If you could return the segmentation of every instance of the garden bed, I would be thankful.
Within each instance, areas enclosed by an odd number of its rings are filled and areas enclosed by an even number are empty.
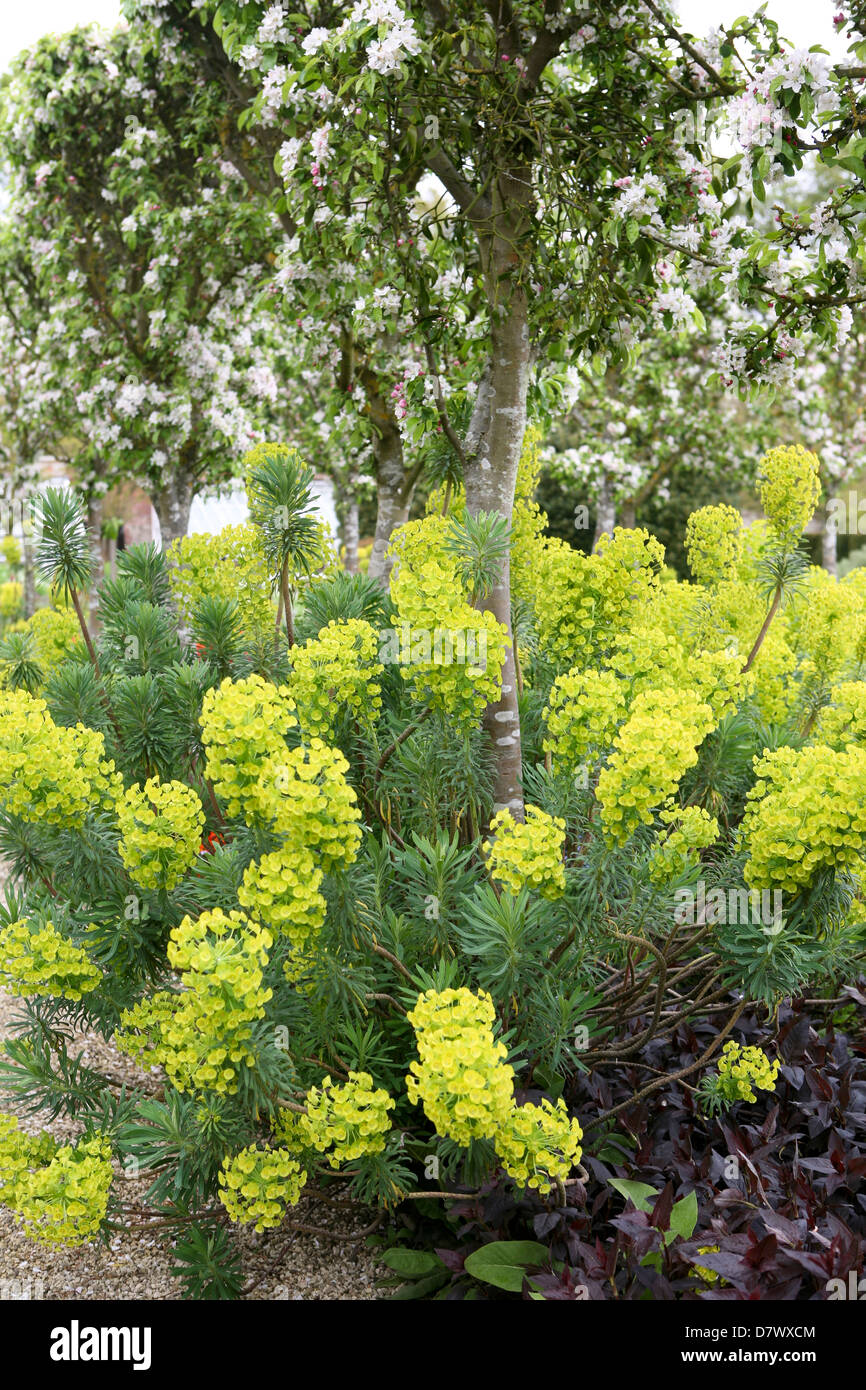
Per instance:
[[[144,1226],[111,1236],[106,1246],[96,1242],[79,1248],[38,1246],[19,1229],[10,1210],[0,1208],[0,1296],[7,1298],[40,1298],[54,1300],[176,1300],[183,1296],[181,1280],[173,1276],[171,1250]],[[309,1224],[333,1233],[331,1237],[300,1231],[267,1238],[242,1230],[236,1232],[248,1285],[242,1297],[258,1300],[368,1300],[380,1296],[375,1283],[383,1272],[363,1241],[346,1240],[358,1226],[338,1211],[312,1199],[302,1198],[292,1217],[299,1224]],[[75,1034],[69,1052],[79,1050],[85,1063],[130,1085],[136,1081],[136,1068],[108,1042],[93,1033]],[[20,1117],[21,1128],[34,1136],[45,1130],[67,1143],[74,1140],[81,1129],[75,1122],[40,1111]],[[14,1035],[11,1025],[21,1001],[0,990],[0,1042]],[[126,1177],[123,1190],[129,1201],[142,1200],[149,1184],[147,1177]]]

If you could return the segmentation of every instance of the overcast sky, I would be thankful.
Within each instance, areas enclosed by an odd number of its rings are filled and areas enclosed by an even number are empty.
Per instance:
[[[80,24],[97,23],[111,27],[120,19],[120,0],[24,0],[14,4],[12,0],[7,0],[0,29],[0,69],[6,69],[15,55],[32,44],[45,33],[64,33]]]
[[[118,20],[120,13],[120,0],[25,0],[15,4],[7,0],[0,33],[0,69],[6,68],[13,57],[45,33],[65,31],[79,24],[95,22],[111,27]],[[839,58],[844,53],[845,44],[836,37],[831,18],[837,7],[828,0],[769,0],[768,13],[779,22],[781,31],[796,45],[806,47],[819,42]],[[721,22],[730,22],[751,9],[750,0],[678,0],[684,27],[699,35]]]

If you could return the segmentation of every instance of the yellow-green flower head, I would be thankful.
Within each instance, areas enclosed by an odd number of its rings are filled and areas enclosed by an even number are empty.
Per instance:
[[[798,444],[777,447],[768,451],[760,461],[758,478],[762,505],[771,527],[779,541],[792,548],[800,539],[819,502],[821,495],[820,462],[816,454]]]
[[[106,1215],[112,1176],[110,1144],[104,1136],[95,1136],[72,1145],[60,1146],[50,1135],[44,1134],[34,1138],[21,1132],[14,1117],[0,1114],[0,1201],[13,1212],[29,1238],[44,1244],[76,1246],[86,1243],[95,1237]]]
[[[379,633],[370,623],[359,618],[340,621],[332,620],[315,638],[292,651],[292,673],[288,687],[296,704],[301,726],[305,734],[326,739],[334,737],[339,716],[346,712],[365,725],[372,724],[381,708],[381,686],[378,679],[384,669],[377,659]]]
[[[501,693],[501,673],[506,651],[507,630],[490,612],[481,612],[467,601],[456,562],[444,547],[450,520],[435,514],[402,525],[394,532],[388,553],[394,562],[389,589],[399,618],[396,632],[401,678],[411,686],[413,698],[447,715],[450,721],[464,728],[475,728],[487,705],[498,699]]]
[[[689,516],[686,527],[685,544],[689,566],[695,579],[700,583],[711,586],[731,577],[741,559],[743,543],[741,515],[734,507],[723,504],[699,508]]]
[[[692,690],[645,691],[636,697],[629,716],[616,738],[613,755],[599,777],[597,795],[602,808],[601,820],[606,834],[611,841],[625,843],[641,823],[651,824],[655,810],[673,795],[685,771],[696,763],[700,744],[716,722],[712,708]]]
[[[298,1133],[308,1146],[328,1155],[329,1166],[336,1169],[344,1163],[366,1155],[382,1152],[391,1126],[388,1112],[394,1108],[395,1102],[384,1089],[375,1087],[369,1073],[350,1072],[348,1083],[336,1086],[330,1077],[325,1078],[321,1086],[311,1090],[306,1097],[307,1114],[299,1118]]]
[[[515,896],[523,886],[549,899],[561,897],[565,891],[566,883],[563,859],[566,826],[563,819],[551,816],[535,806],[527,805],[525,809],[525,823],[517,822],[507,808],[494,815],[490,825],[492,838],[484,843],[484,849],[488,856],[488,868],[492,878]]]
[[[252,1026],[263,1017],[273,991],[264,985],[264,972],[274,940],[269,930],[240,913],[214,909],[194,919],[187,916],[171,933],[168,949],[169,965],[183,975],[184,989],[174,1005],[163,996],[156,1008],[152,1000],[122,1016],[118,1045],[128,1052],[146,1056],[162,1065],[177,1089],[233,1094],[237,1091],[240,1068],[256,1066]],[[134,1033],[145,1034],[136,1044]]]
[[[586,667],[610,646],[616,633],[642,622],[658,594],[664,558],[664,547],[645,530],[616,528],[613,539],[604,534],[594,555],[588,556],[550,538],[539,560],[537,592],[538,639],[541,651],[558,667]]]
[[[775,1088],[780,1066],[778,1061],[772,1062],[760,1048],[753,1046],[743,1046],[733,1041],[726,1044],[718,1064],[719,1082],[719,1091],[730,1104],[740,1100],[755,1102],[756,1096],[753,1087],[771,1092]]]
[[[179,609],[188,621],[202,599],[209,596],[233,599],[237,603],[240,626],[245,636],[254,636],[272,629],[275,609],[271,599],[271,582],[258,531],[248,524],[224,527],[217,535],[201,533],[174,540],[169,547],[169,579],[172,595]]]
[[[232,1156],[226,1156],[219,1172],[219,1197],[233,1222],[244,1224],[255,1222],[255,1230],[259,1232],[281,1225],[288,1206],[296,1206],[308,1176],[296,1159],[283,1149],[251,1146]]]
[[[543,744],[544,752],[550,752],[554,768],[575,768],[584,762],[591,750],[604,751],[612,743],[618,724],[625,714],[626,700],[624,683],[612,672],[590,670],[572,670],[558,677],[552,687],[545,715],[547,733]]]
[[[296,848],[284,846],[248,866],[238,893],[239,903],[277,935],[288,938],[295,953],[302,957],[315,941],[325,920],[327,902],[320,891],[323,875],[311,851],[302,845]]]
[[[200,720],[203,743],[206,751],[205,772],[230,817],[242,816],[248,824],[252,824],[259,804],[253,793],[260,777],[263,762],[269,758],[278,758],[286,752],[284,731],[297,726],[293,703],[285,689],[279,689],[254,673],[241,681],[224,680],[219,687],[208,690],[204,698]]]
[[[830,704],[821,710],[815,728],[815,741],[839,750],[851,744],[866,745],[866,681],[843,681],[832,688]]]
[[[15,581],[8,581],[0,585],[0,616],[8,620],[16,618],[21,611],[23,604],[23,588],[21,584]]]
[[[866,845],[866,749],[852,743],[840,751],[818,744],[797,750],[786,746],[770,751],[754,764],[758,779],[748,794],[746,811],[741,824],[741,837],[749,855],[743,874],[750,888],[771,888],[794,892],[808,885],[821,869],[858,870]]]
[[[665,631],[653,622],[646,622],[613,635],[608,660],[610,671],[616,675],[625,704],[630,704],[636,695],[648,690],[675,688],[687,683],[691,673],[689,656],[676,637]]]
[[[114,1041],[118,1050],[133,1058],[139,1065],[146,1069],[161,1064],[172,1051],[167,1039],[167,1029],[174,1024],[176,1015],[184,1000],[183,994],[166,991],[157,991],[131,1008],[122,1012],[119,1026],[114,1036]]]
[[[112,761],[106,760],[103,735],[80,724],[70,728],[55,724],[44,701],[20,690],[0,692],[0,762],[3,768],[3,784],[0,788],[0,807],[29,824],[41,823],[73,829],[82,826],[89,809],[112,805],[122,788],[122,781]]]
[[[540,1105],[529,1104],[513,1107],[505,1123],[495,1137],[495,1148],[505,1170],[519,1186],[532,1188],[542,1193],[549,1193],[557,1180],[564,1180],[580,1160],[582,1131],[578,1121],[569,1117],[562,1098],[554,1104],[543,1098]]]
[[[421,995],[407,1018],[415,1030],[419,1061],[412,1061],[406,1083],[410,1103],[423,1105],[424,1112],[439,1134],[464,1146],[476,1138],[494,1138],[509,1116],[513,1102],[513,1069],[503,1060],[507,1054],[504,1044],[493,1039],[494,1007],[489,994],[475,994],[463,987],[439,992],[432,989]]]
[[[82,948],[65,938],[54,926],[50,920],[41,925],[27,920],[20,920],[0,928],[0,983],[16,995],[59,997],[76,1001],[95,989],[102,979],[101,973]]]
[[[67,658],[81,638],[80,628],[73,610],[44,607],[36,610],[22,627],[32,634],[39,664],[47,676],[51,675]]]
[[[122,837],[118,846],[121,859],[135,884],[144,889],[172,890],[196,860],[204,824],[204,816],[199,798],[193,789],[178,781],[163,783],[153,777],[142,787],[137,783],[124,793],[117,806],[118,822]]]
[[[808,705],[810,694],[824,700],[827,687],[846,674],[860,674],[859,669],[866,651],[866,604],[855,588],[838,582],[824,570],[813,566],[787,615],[791,641],[800,656],[800,680],[802,697]]]
[[[16,538],[10,535],[5,535],[0,542],[0,555],[6,564],[13,569],[20,565],[22,559],[21,548]]]
[[[283,838],[287,849],[304,848],[314,853],[326,872],[353,863],[361,842],[360,813],[355,792],[347,778],[349,766],[343,754],[316,737],[307,744],[267,759],[261,767],[255,790],[255,802],[259,818]]]
[[[650,878],[655,883],[661,884],[680,876],[691,865],[698,862],[700,850],[713,844],[719,835],[718,821],[702,808],[690,806],[667,809],[660,812],[660,819],[671,827],[660,839],[650,861]]]

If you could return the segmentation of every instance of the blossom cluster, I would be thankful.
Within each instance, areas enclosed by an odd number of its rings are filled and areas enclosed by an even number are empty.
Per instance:
[[[384,1089],[375,1086],[369,1073],[349,1071],[347,1083],[335,1084],[331,1077],[326,1076],[319,1087],[312,1088],[307,1094],[305,1102],[306,1114],[298,1118],[294,1139],[327,1156],[329,1165],[336,1169],[342,1164],[369,1154],[382,1153],[391,1125],[388,1112],[394,1109],[395,1102]]]
[[[759,1047],[742,1045],[730,1040],[724,1047],[718,1065],[719,1091],[728,1102],[732,1104],[739,1100],[754,1102],[756,1097],[754,1088],[771,1091],[775,1088],[780,1066],[778,1059],[773,1064]]]
[[[361,618],[340,621],[332,620],[319,633],[317,637],[294,649],[292,656],[292,671],[289,688],[296,703],[301,725],[306,734],[325,739],[333,737],[338,719],[344,712],[366,725],[373,721],[381,708],[381,687],[377,679],[384,669],[376,659],[378,640],[376,629]]]
[[[229,678],[206,692],[200,716],[202,739],[206,751],[205,771],[219,797],[223,799],[229,816],[254,817],[257,804],[253,793],[260,777],[264,761],[270,757],[278,757],[285,749],[284,732],[297,726],[293,703],[285,689],[279,689],[259,675],[254,674],[244,679],[233,681]]]
[[[219,1174],[219,1198],[233,1221],[242,1224],[255,1223],[255,1231],[260,1232],[280,1225],[285,1215],[286,1207],[296,1205],[307,1180],[307,1174],[296,1159],[283,1149],[252,1145],[223,1160]]]
[[[73,1145],[60,1145],[47,1134],[31,1137],[20,1130],[14,1116],[0,1114],[0,1201],[11,1210],[31,1238],[45,1244],[75,1246],[85,1244],[96,1236],[106,1215],[112,1178],[110,1143],[100,1135],[81,1139]]]
[[[213,909],[194,920],[188,916],[171,933],[168,949],[169,964],[183,975],[185,989],[173,998],[159,993],[122,1016],[116,1045],[136,1055],[145,1054],[162,1065],[178,1090],[207,1090],[225,1094],[237,1093],[242,1068],[255,1066],[254,1024],[263,1017],[272,993],[262,979],[274,938],[268,930],[239,913]],[[149,1035],[143,1047],[141,1033]]]
[[[0,692],[0,755],[4,769],[4,784],[0,791],[0,804],[5,810],[26,822],[68,827],[81,826],[90,808],[111,805],[122,784],[113,762],[106,758],[102,734],[81,724],[70,728],[56,724],[49,714],[45,702],[21,690]]]
[[[89,958],[85,950],[64,936],[50,919],[41,924],[27,918],[0,927],[0,971],[5,987],[20,995],[42,995],[76,1001],[95,989],[102,979],[101,971]]]
[[[564,819],[550,816],[537,806],[526,805],[524,822],[516,820],[507,808],[498,812],[490,822],[491,838],[484,843],[490,876],[515,896],[524,886],[550,900],[562,896],[566,885],[563,859],[566,827]]]
[[[817,743],[800,749],[782,746],[767,753],[754,764],[757,779],[750,791],[740,833],[748,855],[744,877],[751,888],[774,888],[794,892],[809,885],[822,869],[855,870],[860,865],[866,845],[866,749],[852,743],[839,751]]]
[[[674,793],[684,773],[698,761],[697,748],[715,723],[714,711],[694,691],[645,691],[636,697],[627,720],[620,729],[614,744],[614,751],[599,778],[597,792],[605,832],[612,841],[624,843],[638,826],[652,821],[654,811]]]
[[[412,1063],[406,1081],[410,1102],[422,1104],[426,1115],[440,1134],[464,1146],[476,1139],[490,1140],[505,1170],[521,1188],[528,1186],[546,1194],[556,1182],[563,1181],[580,1158],[582,1131],[576,1119],[569,1118],[563,1101],[516,1106],[513,1094],[514,1072],[504,1060],[507,1049],[493,1038],[495,1011],[491,997],[462,988],[437,991],[430,989],[420,996],[408,1018],[415,1031],[419,1060]]]
[[[135,784],[126,791],[117,803],[117,815],[121,836],[118,847],[121,858],[131,878],[139,887],[170,892],[196,860],[204,824],[204,816],[198,794],[184,783],[176,781],[164,783],[153,777],[142,786]]]

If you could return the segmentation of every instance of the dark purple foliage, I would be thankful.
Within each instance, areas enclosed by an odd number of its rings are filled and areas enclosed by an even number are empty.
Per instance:
[[[445,1241],[440,1223],[434,1245],[453,1275],[445,1296],[509,1297],[468,1281],[462,1259],[488,1240],[536,1239],[549,1247],[550,1264],[531,1272],[522,1296],[528,1299],[531,1287],[550,1300],[593,1299],[826,1300],[828,1279],[866,1273],[866,1055],[862,991],[850,989],[846,1020],[853,1024],[845,1034],[800,1006],[781,1008],[775,1026],[746,1014],[733,1034],[739,1041],[759,1045],[782,1062],[775,1093],[759,1092],[755,1104],[739,1103],[714,1120],[699,1111],[692,1088],[701,1077],[670,1084],[623,1110],[607,1129],[598,1125],[598,1115],[637,1093],[655,1073],[674,1073],[696,1059],[711,1042],[713,1021],[681,1027],[669,1043],[650,1043],[632,1059],[576,1079],[566,1098],[584,1128],[586,1182],[570,1182],[564,1208],[533,1195],[520,1197],[509,1183],[490,1184],[480,1198],[453,1204],[447,1218],[459,1238]],[[664,1242],[673,1204],[692,1191],[697,1195],[698,1219],[691,1238]],[[610,1178],[625,1178],[652,1185],[658,1194],[651,1212],[640,1212],[608,1183]],[[713,1284],[696,1274],[696,1265],[721,1277]]]

